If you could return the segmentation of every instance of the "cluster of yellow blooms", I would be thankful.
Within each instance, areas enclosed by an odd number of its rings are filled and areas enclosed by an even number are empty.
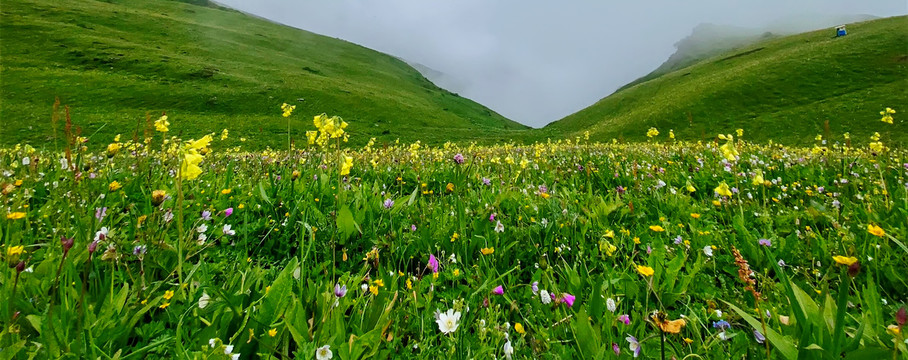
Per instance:
[[[725,158],[729,161],[734,161],[739,154],[733,143],[734,137],[730,134],[724,135],[719,133],[718,137],[723,140],[727,140],[726,143],[720,146],[720,150]],[[743,131],[740,132],[743,133]]]
[[[349,125],[338,116],[333,116],[329,118],[325,113],[314,117],[313,123],[318,130],[316,131],[307,131],[306,134],[310,145],[315,144],[322,147],[327,146],[331,139],[341,139],[346,143],[348,140],[348,135],[344,129]]]
[[[183,161],[181,165],[181,176],[183,180],[193,180],[203,173],[199,165],[204,158],[203,154],[207,152],[207,148],[212,140],[212,135],[207,135],[198,140],[191,140],[184,145],[183,150]]]

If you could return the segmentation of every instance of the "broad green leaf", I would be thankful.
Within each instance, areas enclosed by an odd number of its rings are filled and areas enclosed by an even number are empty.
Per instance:
[[[290,296],[292,284],[292,274],[298,265],[297,257],[293,257],[285,266],[270,287],[263,299],[261,309],[258,315],[258,319],[262,324],[269,325],[275,323],[285,311],[290,300]]]
[[[786,339],[772,328],[767,327],[764,334],[762,323],[760,321],[736,306],[726,301],[722,301],[725,303],[743,319],[755,329],[761,332],[766,338],[786,359],[793,360],[798,359],[798,353],[795,345]]]

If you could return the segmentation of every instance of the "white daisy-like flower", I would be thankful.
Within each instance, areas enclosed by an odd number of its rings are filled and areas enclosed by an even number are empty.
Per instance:
[[[330,349],[330,345],[324,345],[316,350],[316,356],[317,360],[329,360],[333,358],[333,354],[331,350]]]
[[[439,329],[442,333],[447,334],[453,333],[459,326],[459,321],[461,317],[461,313],[457,312],[453,309],[450,309],[446,312],[438,313],[436,321],[439,327]]]

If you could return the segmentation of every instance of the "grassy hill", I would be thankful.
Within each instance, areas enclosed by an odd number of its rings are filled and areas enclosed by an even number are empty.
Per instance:
[[[3,1],[0,17],[0,146],[25,141],[40,145],[50,140],[52,105],[56,96],[72,108],[72,120],[99,143],[106,143],[118,132],[130,137],[149,112],[156,117],[166,110],[175,135],[193,136],[228,128],[236,141],[240,136],[248,138],[247,147],[286,147],[287,121],[281,117],[279,107],[284,101],[298,106],[292,120],[292,137],[305,142],[304,131],[312,129],[311,116],[322,113],[341,116],[350,123],[351,141],[362,143],[370,137],[441,142],[449,139],[508,138],[512,131],[526,128],[472,101],[438,88],[403,61],[358,45],[285,26],[225,8],[165,0],[60,1],[56,0]]]
[[[908,37],[908,17],[902,16],[852,24],[848,26],[849,36],[834,39],[832,29],[828,29],[761,41],[698,61],[623,89],[578,112],[547,126],[539,132],[539,136],[569,136],[589,130],[595,139],[623,138],[629,140],[643,140],[647,128],[656,127],[666,134],[670,128],[681,139],[711,139],[719,132],[730,132],[743,127],[749,140],[771,140],[790,144],[809,144],[817,133],[840,139],[843,133],[850,132],[855,141],[865,142],[875,130],[888,135],[890,140],[904,144],[908,139]],[[879,121],[878,112],[885,107],[897,108],[896,124],[888,125]]]

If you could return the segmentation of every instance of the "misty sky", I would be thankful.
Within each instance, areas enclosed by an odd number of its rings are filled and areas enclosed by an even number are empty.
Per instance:
[[[529,0],[324,0],[217,0],[228,6],[309,31],[347,40],[445,73],[449,78],[441,84],[514,120],[537,128],[586,107],[623,85],[655,69],[675,51],[673,44],[690,34],[694,26],[704,22],[761,28],[783,19],[811,28],[811,22],[825,27],[823,20],[846,14],[869,14],[881,17],[908,14],[906,0],[773,0],[751,1],[709,0],[684,1],[674,0],[613,1],[593,0],[561,1]]]

